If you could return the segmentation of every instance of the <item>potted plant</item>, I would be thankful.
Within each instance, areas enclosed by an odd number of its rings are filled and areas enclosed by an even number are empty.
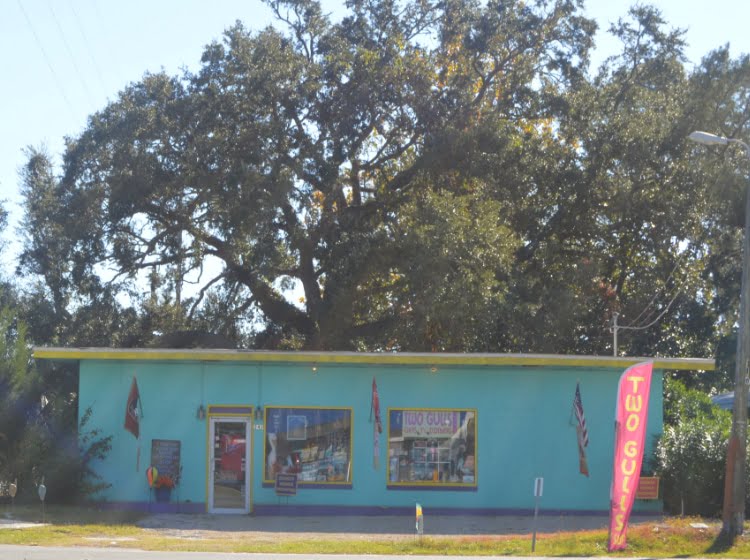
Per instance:
[[[175,481],[170,475],[159,475],[154,483],[156,502],[169,502],[172,489],[175,487]]]

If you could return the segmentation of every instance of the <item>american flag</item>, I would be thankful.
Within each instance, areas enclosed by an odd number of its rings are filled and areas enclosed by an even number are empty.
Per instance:
[[[587,446],[589,442],[588,432],[587,430],[582,403],[579,384],[577,383],[573,405],[580,432],[580,442],[583,447]]]

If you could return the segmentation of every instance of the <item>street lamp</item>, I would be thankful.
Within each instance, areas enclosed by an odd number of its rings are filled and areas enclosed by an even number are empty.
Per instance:
[[[746,188],[745,226],[743,246],[739,328],[736,357],[734,400],[732,430],[728,449],[722,532],[732,537],[743,533],[745,510],[746,455],[748,390],[750,369],[749,359],[750,353],[750,285],[750,188]],[[721,145],[738,144],[744,148],[746,156],[750,161],[750,146],[741,140],[719,136],[701,131],[693,131],[688,138],[695,142],[707,145]]]
[[[721,145],[736,144],[740,145],[745,149],[746,154],[750,159],[750,146],[741,140],[724,137],[701,131],[694,131],[687,137],[691,140],[698,143],[706,145]]]

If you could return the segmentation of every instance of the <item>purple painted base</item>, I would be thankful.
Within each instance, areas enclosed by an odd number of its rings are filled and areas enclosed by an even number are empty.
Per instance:
[[[399,485],[387,485],[387,490],[404,491],[411,491],[415,490],[422,491],[453,492],[478,492],[478,486],[457,486],[443,485],[445,486],[437,485],[407,485],[401,484]]]
[[[414,516],[414,507],[342,506],[261,504],[255,504],[253,514],[262,516]],[[175,513],[198,514],[206,513],[206,504],[194,502],[175,503],[135,502],[94,502],[91,506],[106,510],[115,510],[136,511],[148,513]],[[534,509],[488,508],[466,508],[430,507],[428,511],[430,515],[438,515],[515,516],[533,516]],[[609,516],[608,510],[570,510],[550,509],[538,511],[540,516]],[[660,517],[664,514],[660,511],[634,511],[631,519]]]
[[[261,516],[333,516],[337,515],[356,516],[414,516],[414,507],[390,507],[344,506],[288,505],[274,504],[254,504],[254,514]],[[533,516],[534,509],[488,508],[473,508],[429,507],[430,515],[457,516],[465,515],[488,516]],[[608,516],[609,512],[605,510],[539,510],[539,516]],[[633,512],[632,517],[657,517],[663,514],[658,511],[644,511],[640,512]]]
[[[206,504],[197,502],[174,502],[160,503],[152,501],[153,502],[94,502],[90,505],[102,510],[123,511],[133,511],[149,513],[175,513],[200,514],[206,512]]]
[[[351,490],[354,486],[351,484],[344,484],[338,483],[334,484],[303,482],[298,482],[298,489],[313,489],[336,490]],[[262,488],[275,488],[275,482],[262,482]]]
[[[178,513],[174,509],[174,504],[167,502],[152,502],[148,510],[149,513]]]
[[[155,488],[154,491],[155,501],[158,503],[165,503],[170,502],[171,496],[171,489],[167,488]]]

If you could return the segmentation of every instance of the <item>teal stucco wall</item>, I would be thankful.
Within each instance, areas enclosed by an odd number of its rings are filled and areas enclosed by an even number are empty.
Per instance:
[[[533,480],[544,476],[544,493],[539,506],[546,511],[607,511],[612,471],[614,411],[618,381],[623,369],[543,366],[442,366],[435,372],[423,366],[321,364],[314,374],[309,364],[82,360],[80,364],[80,416],[90,407],[92,414],[88,426],[113,437],[111,453],[93,468],[111,485],[98,499],[127,505],[150,501],[145,472],[153,438],[181,441],[182,480],[173,500],[203,508],[207,500],[207,421],[196,418],[197,406],[219,405],[349,407],[353,409],[352,487],[336,488],[301,488],[288,504],[299,506],[346,506],[368,508],[412,507],[417,501],[425,507],[493,511],[529,510],[534,508]],[[387,489],[387,410],[391,408],[448,408],[477,410],[477,485],[475,489]],[[264,430],[252,429],[252,503],[257,508],[280,503],[273,488],[263,487]],[[587,451],[590,478],[579,474],[575,424],[571,406],[577,381],[580,385],[590,439]],[[646,456],[650,456],[655,436],[662,432],[662,373],[655,369],[651,388]],[[143,411],[140,442],[123,428],[127,394],[134,374],[138,381]],[[380,444],[379,469],[373,467],[373,426],[370,420],[371,382],[377,378],[384,428]],[[660,501],[636,501],[636,511],[660,509]],[[135,468],[140,445],[140,465]]]

